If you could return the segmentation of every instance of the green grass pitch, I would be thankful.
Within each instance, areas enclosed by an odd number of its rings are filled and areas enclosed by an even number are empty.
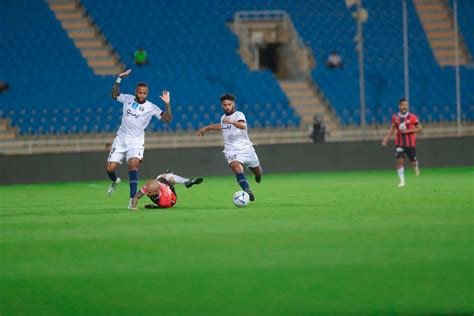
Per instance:
[[[471,315],[474,311],[474,168],[447,168],[443,169],[424,169],[418,179],[407,169],[407,187],[396,188],[398,180],[395,171],[282,174],[265,175],[259,186],[248,176],[257,200],[246,208],[238,209],[232,205],[232,194],[239,189],[232,176],[205,178],[204,184],[188,189],[178,186],[178,204],[170,210],[143,210],[144,199],[140,200],[141,211],[128,211],[128,183],[124,181],[112,197],[104,196],[109,182],[91,182],[6,186],[0,187],[0,315],[320,315]]]

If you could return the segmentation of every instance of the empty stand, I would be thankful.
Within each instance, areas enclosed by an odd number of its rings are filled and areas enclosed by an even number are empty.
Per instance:
[[[66,30],[69,37],[74,41],[75,45],[81,52],[82,56],[86,59],[88,64],[93,70],[96,75],[114,75],[124,70],[124,66],[121,63],[119,57],[111,48],[106,39],[84,10],[80,2],[73,0],[48,0],[49,6],[54,12],[56,17],[61,23],[62,27]]]
[[[462,66],[468,64],[470,60],[470,56],[460,32],[457,35],[455,32],[453,15],[446,1],[440,0],[414,0],[415,7],[419,16],[436,59],[441,66],[451,65],[455,65],[455,37],[458,37],[459,45],[459,62]]]
[[[246,113],[250,126],[256,128],[300,126],[302,122],[271,71],[250,71],[238,54],[238,40],[226,25],[238,10],[284,10],[289,14],[302,39],[314,51],[317,67],[310,73],[344,125],[359,124],[358,69],[354,40],[355,22],[343,1],[310,0],[304,1],[272,0],[210,1],[148,1],[82,0],[81,3],[125,65],[133,66],[133,53],[140,45],[147,50],[151,65],[133,68],[132,76],[121,83],[121,91],[132,93],[137,82],[146,81],[150,86],[150,100],[160,105],[159,95],[162,89],[170,90],[176,119],[168,125],[154,120],[148,130],[159,131],[188,131],[219,120],[221,112],[218,98],[224,91],[237,95],[238,107]],[[0,115],[11,119],[11,123],[23,135],[74,133],[114,132],[120,123],[121,106],[109,97],[115,76],[96,76],[46,2],[33,0],[2,0],[0,4],[0,18],[5,27],[0,28],[0,37],[5,43],[0,51],[1,64],[0,79],[10,82],[10,91],[0,95]],[[383,0],[383,7],[378,0],[363,0],[370,15],[364,31],[366,44],[367,122],[376,124],[387,123],[403,92],[402,10],[400,0]],[[436,61],[412,1],[408,1],[412,111],[419,114],[423,122],[441,122],[454,120],[455,102],[454,70],[450,67],[441,68]],[[474,120],[474,73],[472,68],[461,67],[463,120]],[[459,24],[468,48],[473,51],[473,1],[459,0]],[[332,50],[337,50],[343,59],[344,68],[332,70],[323,67]]]
[[[150,100],[161,106],[158,96],[163,88],[171,91],[175,120],[169,124],[153,121],[148,130],[157,131],[194,130],[204,125],[218,121],[222,112],[219,105],[219,96],[225,92],[234,93],[238,99],[238,106],[246,106],[250,127],[294,127],[300,124],[297,114],[289,107],[287,98],[270,71],[251,72],[236,53],[237,40],[225,24],[225,16],[215,19],[196,19],[197,26],[189,22],[189,14],[198,8],[179,2],[172,4],[161,2],[151,4],[147,1],[128,1],[118,4],[114,1],[84,1],[85,8],[126,64],[133,65],[132,55],[138,46],[143,46],[148,52],[151,64],[143,67],[133,67],[133,74],[120,85],[123,92],[132,93],[137,82],[146,81],[150,86]],[[3,116],[12,118],[12,124],[18,127],[22,135],[29,134],[114,132],[120,123],[121,107],[109,97],[114,77],[96,77],[46,3],[29,0],[18,3],[11,0],[1,2],[0,17],[5,18],[9,27],[18,30],[22,37],[1,53],[3,59],[15,56],[15,62],[6,64],[7,70],[3,75],[11,82],[11,90],[0,99],[0,110]],[[267,115],[260,115],[263,104],[270,104],[272,109]],[[32,20],[32,23],[20,23],[21,19]],[[6,38],[11,38],[13,34],[5,33]],[[203,18],[205,10],[198,10]],[[190,115],[190,120],[181,120]],[[65,1],[55,1],[56,5]],[[42,29],[41,36],[36,33]],[[27,94],[21,92],[28,88]]]

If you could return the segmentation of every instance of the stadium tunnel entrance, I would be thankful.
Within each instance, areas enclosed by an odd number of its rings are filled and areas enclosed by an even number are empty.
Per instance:
[[[260,69],[265,68],[270,70],[277,75],[282,67],[278,65],[283,64],[281,60],[280,61],[281,57],[279,51],[281,44],[277,43],[272,43],[268,44],[264,44],[263,46],[258,47],[258,53],[259,63]]]
[[[240,11],[234,14],[234,21],[229,26],[239,39],[239,52],[244,62],[248,65],[251,70],[269,69],[275,74],[278,79],[296,79],[303,78],[308,75],[310,71],[315,65],[315,60],[311,49],[306,45],[302,41],[294,26],[288,13],[284,11]]]

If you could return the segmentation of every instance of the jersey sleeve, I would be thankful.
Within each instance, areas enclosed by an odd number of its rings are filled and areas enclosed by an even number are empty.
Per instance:
[[[236,116],[235,120],[238,122],[239,121],[246,121],[246,117],[245,116],[242,112],[238,112],[237,114],[236,112]]]
[[[397,117],[395,114],[393,115],[392,116],[391,122],[393,127],[397,127],[398,123],[397,125]]]
[[[157,118],[161,120],[164,113],[157,105],[153,104],[153,115],[157,117]]]
[[[415,125],[419,124],[419,120],[417,116],[412,114],[411,117],[411,124]]]
[[[122,93],[120,93],[117,97],[117,101],[123,103],[125,102],[130,95]]]

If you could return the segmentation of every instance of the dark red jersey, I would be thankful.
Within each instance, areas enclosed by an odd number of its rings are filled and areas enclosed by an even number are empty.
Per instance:
[[[407,113],[404,115],[400,113],[395,113],[392,117],[392,126],[396,127],[397,131],[396,135],[395,144],[398,147],[416,147],[416,137],[414,131],[406,134],[401,133],[401,130],[414,128],[420,123],[416,115],[409,113]]]

